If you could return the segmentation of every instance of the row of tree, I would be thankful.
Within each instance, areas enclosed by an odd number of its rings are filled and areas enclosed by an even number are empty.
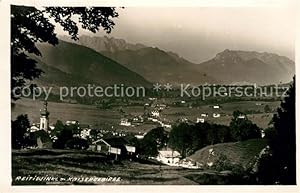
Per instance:
[[[254,138],[261,138],[261,129],[257,125],[253,123],[244,115],[240,111],[236,111],[233,113],[233,117],[231,121],[230,126],[215,124],[211,124],[206,122],[202,123],[198,123],[194,125],[190,125],[186,123],[180,124],[172,129],[169,135],[169,146],[177,150],[184,156],[190,155],[201,148],[218,143],[232,142],[237,141],[241,141]]]
[[[138,153],[145,156],[151,156],[155,157],[158,153],[158,150],[164,147],[168,146],[180,152],[183,157],[188,156],[200,149],[206,146],[218,143],[232,142],[237,141],[241,141],[253,138],[261,138],[261,129],[255,124],[248,120],[246,116],[243,118],[239,118],[240,115],[244,115],[241,112],[237,111],[233,113],[233,117],[230,126],[215,124],[211,124],[207,122],[194,124],[182,123],[176,126],[169,132],[165,131],[162,127],[156,128],[147,133],[142,140],[133,139],[132,142],[137,148]]]

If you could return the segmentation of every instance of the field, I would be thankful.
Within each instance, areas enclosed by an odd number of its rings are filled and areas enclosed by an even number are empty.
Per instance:
[[[77,177],[120,177],[122,181],[116,182],[79,182],[59,181],[48,183],[51,184],[107,184],[105,185],[125,184],[197,184],[183,176],[186,175],[202,172],[198,170],[191,170],[185,169],[162,165],[126,161],[122,162],[113,162],[107,159],[102,155],[95,153],[81,151],[59,150],[24,150],[22,151],[13,151],[12,158],[13,170],[12,172],[13,184],[46,184],[46,182],[19,181],[15,180],[18,176],[54,176],[67,179],[70,177],[74,178]]]
[[[243,101],[241,102],[235,102],[222,104],[222,108],[219,110],[214,109],[209,105],[205,105],[198,107],[191,108],[187,107],[170,107],[165,109],[161,114],[161,119],[167,121],[174,122],[179,118],[184,117],[195,122],[197,117],[200,117],[201,113],[206,113],[210,116],[205,121],[228,125],[229,124],[234,110],[247,111],[255,111],[259,113],[248,114],[248,118],[262,128],[267,128],[272,117],[272,113],[264,113],[264,106],[269,105],[271,109],[276,109],[279,105],[279,101],[272,102],[254,101]],[[156,124],[146,124],[136,127],[125,127],[119,126],[120,119],[122,115],[117,107],[110,109],[99,109],[92,105],[72,104],[66,103],[48,102],[48,109],[50,112],[50,124],[55,124],[56,120],[60,120],[64,121],[71,120],[78,120],[80,123],[94,125],[92,126],[108,129],[113,128],[117,130],[125,130],[133,132],[146,132],[156,127]],[[28,99],[22,99],[15,102],[12,106],[12,121],[20,114],[28,114],[31,123],[39,122],[39,111],[42,107],[43,103],[42,101],[35,101]],[[125,106],[122,108],[127,114],[136,115],[142,115],[144,112],[144,106]],[[212,115],[215,112],[221,113],[221,118],[213,118]],[[263,105],[256,105],[256,103],[260,103]]]
[[[142,184],[181,185],[212,184],[239,184],[235,180],[229,180],[232,176],[224,174],[223,172],[217,172],[212,170],[190,169],[161,165],[156,162],[152,162],[143,160],[127,161],[113,161],[100,154],[88,151],[72,150],[40,149],[30,149],[26,150],[13,150],[12,155],[12,174],[13,184],[17,185],[34,184],[104,184],[108,185],[123,184]],[[257,139],[242,142],[218,144],[213,146],[209,146],[202,149],[190,157],[200,162],[207,159],[207,150],[213,147],[218,157],[220,151],[228,156],[231,161],[240,164],[245,164],[251,161],[261,150],[266,145],[266,141]],[[26,181],[16,180],[24,176],[36,176],[40,177],[45,176],[56,177],[60,179],[53,182]],[[101,178],[114,177],[122,179],[116,182],[104,182],[98,181],[94,182],[76,181],[69,181],[65,179],[86,178],[97,178]]]

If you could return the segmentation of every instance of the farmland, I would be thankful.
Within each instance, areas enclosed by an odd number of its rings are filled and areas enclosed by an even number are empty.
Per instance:
[[[247,111],[252,111],[257,113],[248,114],[248,118],[262,128],[267,128],[273,114],[271,113],[264,113],[264,106],[267,105],[274,110],[279,106],[279,101],[270,102],[260,101],[241,101],[237,102],[227,103],[222,104],[222,108],[218,110],[222,115],[218,118],[213,118],[212,115],[216,110],[211,107],[211,105],[204,105],[192,108],[188,107],[169,107],[162,111],[160,119],[174,122],[179,118],[184,117],[194,122],[195,122],[197,117],[199,117],[201,113],[206,113],[210,116],[206,117],[206,121],[220,124],[228,125],[229,124],[234,110]],[[144,124],[137,127],[125,127],[119,126],[120,119],[122,115],[119,111],[119,107],[114,107],[110,109],[99,109],[92,105],[74,104],[67,103],[49,102],[48,107],[50,114],[50,124],[55,124],[56,120],[61,120],[64,122],[68,120],[76,120],[82,123],[109,129],[113,128],[117,130],[125,130],[135,132],[146,132],[156,127],[156,124]],[[35,101],[28,99],[22,99],[15,102],[12,106],[12,121],[20,114],[27,114],[32,124],[39,121],[39,111],[42,106],[42,101]],[[126,114],[133,115],[142,115],[144,112],[144,107],[142,106],[127,106],[121,107]],[[263,104],[258,106],[257,103]]]

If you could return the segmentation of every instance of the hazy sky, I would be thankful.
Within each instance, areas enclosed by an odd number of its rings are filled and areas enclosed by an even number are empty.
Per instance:
[[[155,46],[164,50],[176,52],[181,56],[193,62],[200,62],[212,58],[217,53],[225,49],[244,50],[250,50],[272,52],[294,59],[295,25],[296,20],[295,14],[290,8],[284,7],[263,7],[231,8],[227,7],[221,8],[211,7],[207,8],[201,7],[190,8],[192,7],[182,8],[131,7],[118,10],[120,16],[115,20],[116,25],[112,32],[109,36],[120,38],[132,43],[142,43],[151,46]],[[89,34],[99,36],[108,35],[102,32],[95,34],[83,32],[79,34]]]

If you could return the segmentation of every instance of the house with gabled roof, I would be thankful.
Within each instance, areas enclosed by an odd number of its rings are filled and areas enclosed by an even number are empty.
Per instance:
[[[96,141],[95,141],[89,146],[89,150],[98,152],[103,153],[109,156],[114,156],[115,158],[116,159],[121,158],[125,158],[129,157],[134,156],[136,152],[136,148],[133,146],[129,145],[127,141],[124,138],[120,137],[111,137],[113,138],[104,139],[100,139]]]

